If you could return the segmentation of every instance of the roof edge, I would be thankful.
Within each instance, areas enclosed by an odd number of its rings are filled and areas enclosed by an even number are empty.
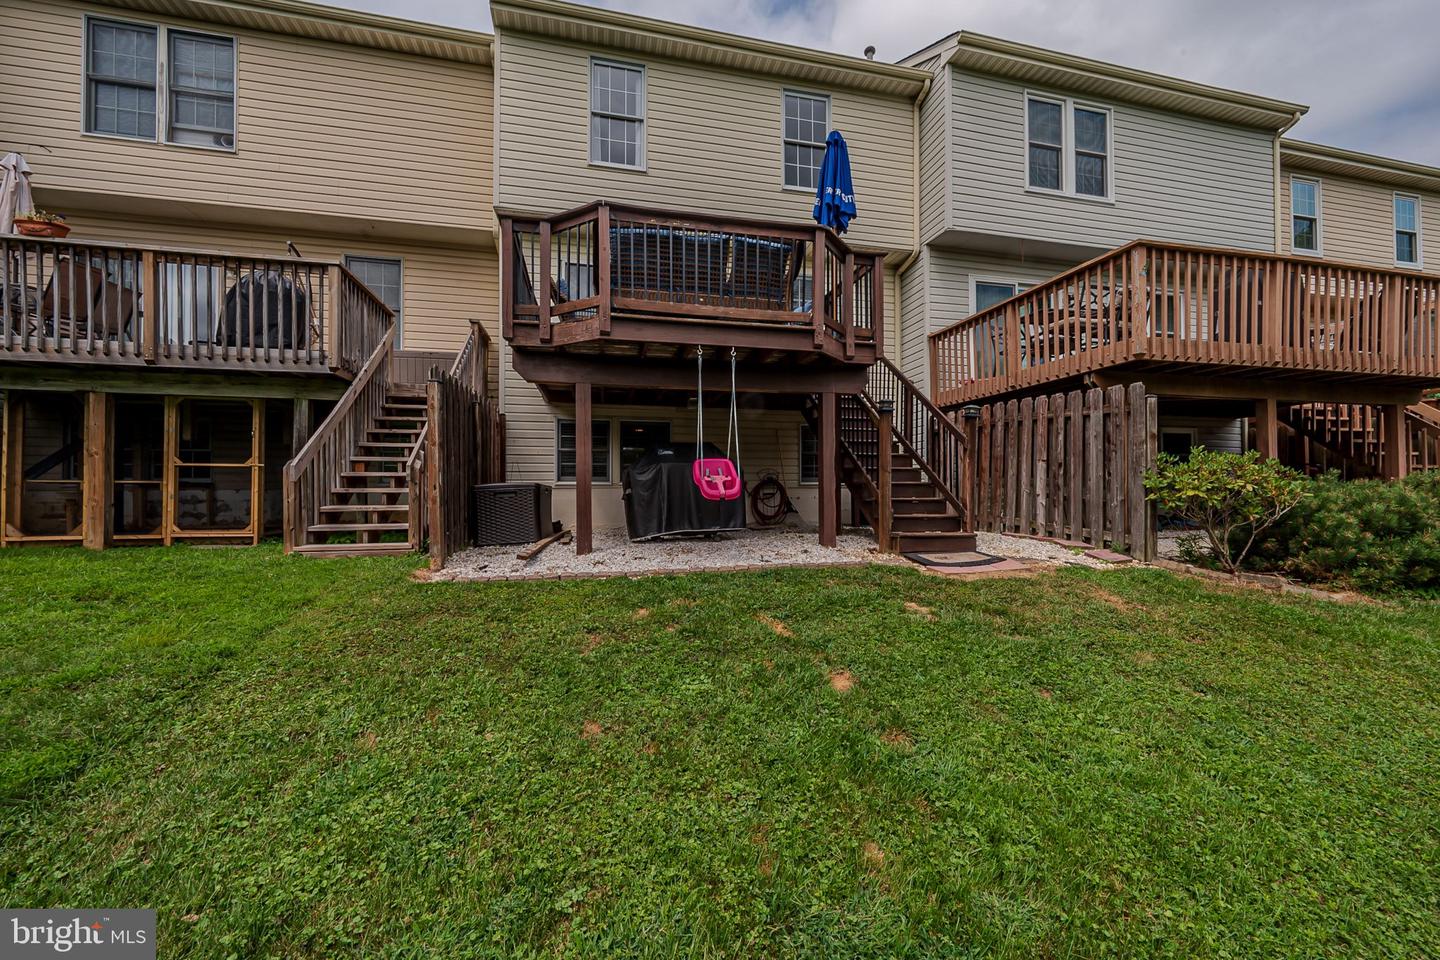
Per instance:
[[[926,71],[907,66],[771,41],[560,0],[491,0],[492,16],[499,27],[502,19],[496,14],[507,9],[575,21],[583,21],[617,30],[645,35],[658,35],[720,50],[736,51],[799,64],[806,64],[872,78],[881,78],[913,87],[917,95],[930,75]]]
[[[978,33],[962,31],[957,35],[957,49],[950,59],[952,63],[963,57],[968,49],[1076,73],[1247,110],[1273,116],[1275,129],[1284,129],[1309,110],[1307,105],[1186,80],[1161,74],[1060,52]]]
[[[1282,158],[1305,160],[1325,160],[1353,167],[1360,171],[1368,170],[1433,180],[1440,184],[1440,168],[1426,165],[1298,139],[1282,138],[1280,144]]]
[[[359,31],[379,36],[409,37],[483,52],[487,62],[493,52],[494,36],[490,33],[372,13],[302,0],[183,0],[179,3],[168,0],[96,0],[99,4],[224,23],[232,22],[237,12],[265,15],[330,27],[343,31]],[[351,35],[339,42],[356,42]]]

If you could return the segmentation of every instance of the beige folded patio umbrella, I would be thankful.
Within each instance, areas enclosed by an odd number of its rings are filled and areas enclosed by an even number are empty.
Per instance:
[[[30,212],[35,208],[29,182],[31,170],[22,155],[11,152],[0,158],[0,233],[14,233],[13,222],[15,216]]]

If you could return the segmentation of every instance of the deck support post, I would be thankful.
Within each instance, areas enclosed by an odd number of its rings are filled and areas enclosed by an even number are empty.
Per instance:
[[[1409,433],[1406,421],[1406,406],[1399,404],[1388,404],[1381,407],[1381,424],[1382,438],[1381,472],[1384,479],[1399,480],[1408,475],[1410,462],[1410,453],[1408,447]]]
[[[1275,459],[1279,456],[1277,402],[1272,396],[1255,401],[1255,418],[1256,448],[1263,459]]]
[[[292,457],[298,455],[308,441],[311,433],[311,400],[307,398],[297,398],[293,401],[292,422]]]
[[[589,382],[577,382],[575,386],[576,478],[575,483],[576,516],[574,540],[577,556],[591,553],[593,548],[592,533],[593,506],[592,497],[592,388]]]
[[[817,458],[820,475],[818,489],[819,501],[818,508],[819,542],[821,546],[834,547],[837,541],[838,493],[839,476],[836,465],[838,450],[838,426],[837,393],[824,391],[821,396]]]
[[[91,391],[84,395],[83,451],[82,482],[82,524],[83,544],[87,549],[102,550],[108,545],[111,526],[111,481],[112,467],[111,444],[112,422],[110,398],[105,392]]]

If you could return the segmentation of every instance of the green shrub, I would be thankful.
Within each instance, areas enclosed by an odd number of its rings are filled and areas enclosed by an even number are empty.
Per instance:
[[[1287,514],[1303,498],[1307,486],[1304,477],[1272,460],[1262,460],[1255,450],[1240,454],[1196,448],[1185,461],[1168,454],[1159,454],[1154,470],[1144,478],[1149,497],[1161,508],[1197,525],[1204,533],[1216,560],[1231,573],[1239,568],[1258,536]]]
[[[1440,588],[1440,472],[1417,473],[1400,482],[1376,480],[1346,481],[1333,474],[1309,481],[1310,491],[1295,510],[1268,531],[1254,548],[1254,566],[1287,573],[1306,580],[1344,580],[1369,590],[1431,590]]]

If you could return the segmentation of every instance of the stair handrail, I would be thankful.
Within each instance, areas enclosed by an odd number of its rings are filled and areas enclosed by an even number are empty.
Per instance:
[[[893,404],[892,433],[905,451],[963,519],[967,527],[973,527],[966,491],[969,487],[972,467],[968,442],[963,431],[948,417],[887,358],[881,356],[869,369],[864,394],[867,410],[876,418],[878,401],[887,400]],[[877,375],[893,389],[894,396],[877,395]],[[916,429],[921,426],[925,429],[923,434]]]
[[[338,467],[343,468],[367,425],[382,409],[389,388],[389,366],[393,355],[396,327],[392,321],[362,367],[325,419],[295,456],[285,465],[283,473],[283,524],[284,546],[287,553],[307,542],[309,525],[319,522],[320,510],[339,472]]]

